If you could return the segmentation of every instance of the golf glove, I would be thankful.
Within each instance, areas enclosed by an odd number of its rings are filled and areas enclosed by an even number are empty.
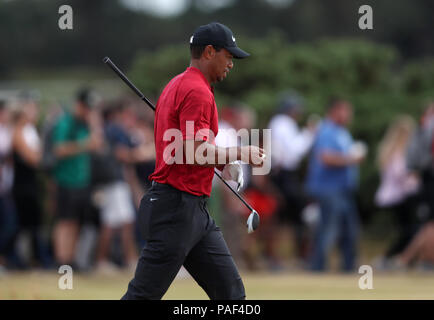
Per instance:
[[[225,165],[223,169],[222,174],[223,179],[227,181],[230,180],[237,182],[237,191],[239,191],[242,187],[244,183],[243,175],[243,171],[241,165],[239,161],[235,161],[233,162]]]

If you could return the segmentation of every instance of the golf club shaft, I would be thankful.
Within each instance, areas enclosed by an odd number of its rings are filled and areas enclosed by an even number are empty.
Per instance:
[[[104,57],[103,62],[109,66],[129,87],[140,97],[140,99],[144,101],[149,107],[155,111],[155,107],[144,95],[125,75],[110,59],[109,57]]]
[[[142,100],[151,108],[155,111],[156,109],[155,107],[143,94],[125,75],[110,59],[109,57],[105,57],[102,61],[106,64],[125,82],[140,98]],[[219,177],[224,184],[239,198],[250,211],[254,211],[254,210],[241,196],[241,195],[228,184],[217,171],[218,170],[214,169],[215,174]]]

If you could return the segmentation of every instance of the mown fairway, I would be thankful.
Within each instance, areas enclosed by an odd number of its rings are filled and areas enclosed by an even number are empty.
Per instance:
[[[344,275],[331,273],[322,275],[300,272],[286,272],[277,274],[261,273],[243,273],[243,277],[248,299],[404,299],[434,299],[434,273],[424,272],[414,272],[374,273],[373,290],[360,290],[358,284],[360,275],[356,274]],[[81,275],[74,275],[73,282],[73,290],[60,290],[58,286],[59,275],[54,271],[50,272],[9,273],[0,277],[0,299],[119,299],[124,292],[131,277],[131,273],[123,273],[112,276],[105,276],[93,274]],[[176,279],[163,299],[207,299],[201,288],[190,278],[185,279]]]

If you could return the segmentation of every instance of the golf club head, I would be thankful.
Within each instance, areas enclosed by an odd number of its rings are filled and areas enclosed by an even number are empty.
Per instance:
[[[250,213],[250,214],[247,220],[247,225],[248,233],[252,233],[254,231],[258,228],[260,222],[260,218],[258,213],[254,210]]]

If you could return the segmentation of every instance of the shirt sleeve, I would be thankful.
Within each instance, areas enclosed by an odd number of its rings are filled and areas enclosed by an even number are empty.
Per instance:
[[[208,99],[207,95],[199,90],[192,90],[186,97],[183,103],[180,107],[179,112],[180,129],[184,140],[196,140],[209,141],[211,133],[215,138],[215,133],[210,130],[213,103]]]
[[[347,133],[343,131],[330,131],[323,137],[322,146],[322,152],[334,152],[342,154],[346,154],[351,146],[352,142],[351,136]]]
[[[336,135],[330,134],[330,132],[329,132],[318,139],[318,149],[320,154],[321,154],[329,152],[337,153],[341,153],[342,151],[337,140],[337,139]]]
[[[111,146],[116,147],[120,146],[123,147],[133,148],[136,146],[135,145],[130,137],[127,132],[125,132],[122,128],[114,126],[108,126],[110,127],[106,128],[105,134],[106,138],[110,144]]]
[[[70,127],[70,122],[65,119],[63,119],[57,123],[53,129],[53,140],[54,144],[59,144],[68,140],[69,133]]]

